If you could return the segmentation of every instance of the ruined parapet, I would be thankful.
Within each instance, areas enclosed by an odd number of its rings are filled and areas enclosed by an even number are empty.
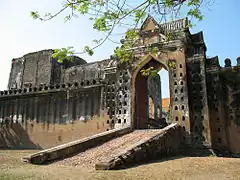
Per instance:
[[[218,56],[214,56],[216,57],[208,58],[206,60],[206,70],[207,72],[212,71],[217,71],[221,68],[220,65],[219,61]]]
[[[26,95],[25,96],[33,94],[44,93],[52,93],[62,91],[73,90],[77,89],[81,89],[83,90],[88,88],[92,88],[97,86],[101,86],[103,85],[103,81],[100,79],[92,79],[91,81],[89,80],[83,80],[79,82],[75,81],[70,83],[57,84],[53,85],[42,85],[42,84],[38,86],[22,88],[20,89],[12,89],[8,90],[0,91],[0,98],[6,98],[14,96]]]
[[[71,62],[65,60],[62,64],[58,63],[56,59],[52,58],[53,50],[51,49],[47,49],[49,50],[44,50],[27,54],[20,58],[13,59],[12,62],[12,66],[10,76],[9,78],[8,89],[17,89],[37,86],[42,85],[62,83],[61,78],[64,69],[66,69],[76,65],[84,64],[87,62],[82,59],[73,55],[72,60]]]

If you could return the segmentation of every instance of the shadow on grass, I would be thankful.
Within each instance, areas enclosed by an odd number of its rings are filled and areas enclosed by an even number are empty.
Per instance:
[[[160,159],[161,158],[157,159],[151,159],[139,162],[135,162],[129,163],[125,165],[123,165],[113,170],[123,170],[135,168],[141,166],[149,165],[150,164],[161,163],[167,161],[179,159],[186,158],[187,156],[180,155],[176,155],[174,156],[164,157]]]

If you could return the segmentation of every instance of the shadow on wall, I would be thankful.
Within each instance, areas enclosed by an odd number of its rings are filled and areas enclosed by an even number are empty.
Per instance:
[[[1,124],[0,127],[0,149],[43,149],[39,145],[32,142],[27,132],[22,126],[22,125],[17,123],[13,124],[9,122],[5,122],[5,124]]]
[[[106,131],[106,129],[109,129],[109,125],[106,123],[109,117],[105,114],[107,113],[103,113],[99,116],[93,117],[87,120],[75,120],[71,123],[61,123],[63,124],[55,123],[56,124],[44,122],[40,123],[33,121],[28,120],[21,123],[8,123],[12,121],[4,121],[4,123],[0,124],[0,149],[44,149],[49,148],[66,143],[97,134]]]

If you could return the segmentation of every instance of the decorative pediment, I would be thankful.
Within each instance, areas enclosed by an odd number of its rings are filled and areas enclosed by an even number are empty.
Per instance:
[[[142,25],[140,29],[140,32],[149,31],[157,29],[159,29],[159,25],[155,20],[154,18],[149,15],[146,19]]]

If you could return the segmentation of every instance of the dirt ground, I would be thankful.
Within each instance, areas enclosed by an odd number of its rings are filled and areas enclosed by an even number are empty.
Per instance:
[[[87,180],[91,179],[102,180],[114,180],[118,179],[123,180],[145,180],[162,179],[166,180],[175,179],[208,180],[234,179],[239,180],[240,178],[240,159],[211,157],[177,157],[169,159],[166,161],[160,161],[138,166],[124,170],[112,171],[95,171],[79,167],[74,167],[65,165],[53,164],[41,166],[27,164],[21,161],[21,158],[36,151],[4,150],[0,150],[0,180],[45,180],[49,179],[54,180]]]

